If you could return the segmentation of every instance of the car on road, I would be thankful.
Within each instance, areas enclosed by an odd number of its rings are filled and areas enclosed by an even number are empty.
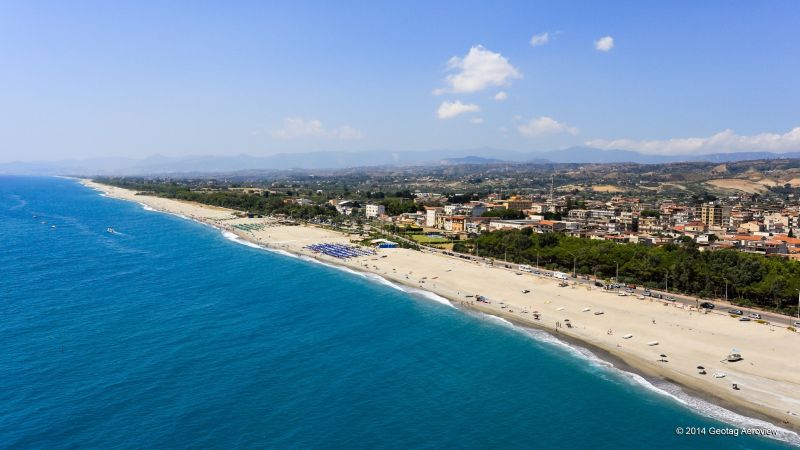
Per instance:
[[[800,327],[800,321],[795,321],[794,324],[794,326]]]
[[[763,317],[758,313],[751,313],[750,312],[749,317],[756,319],[760,319]]]
[[[737,309],[732,309],[728,311],[730,314],[735,315],[742,316],[743,314],[743,312],[741,310]]]
[[[746,322],[746,321],[750,321],[751,319],[747,317],[743,317],[739,318],[739,321]]]
[[[604,287],[603,283],[599,281],[595,281],[594,284],[594,286],[599,287]]]
[[[652,295],[650,290],[649,289],[645,289],[647,290],[644,290],[643,295],[648,297]]]
[[[700,304],[700,307],[706,309],[714,309],[715,305],[709,302],[704,302]]]
[[[675,297],[670,296],[666,298],[667,301],[674,302],[676,301]]]

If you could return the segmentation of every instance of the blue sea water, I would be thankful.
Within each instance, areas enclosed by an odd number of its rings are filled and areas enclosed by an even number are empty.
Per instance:
[[[70,179],[0,176],[0,448],[517,448],[604,449],[637,448],[769,449],[789,447],[785,442],[749,436],[678,436],[676,427],[735,427],[717,419],[726,414],[685,396],[680,401],[580,351],[551,339],[544,333],[528,332],[351,273],[232,242],[212,227],[144,209],[138,204],[106,198]],[[106,233],[110,225],[120,233]]]

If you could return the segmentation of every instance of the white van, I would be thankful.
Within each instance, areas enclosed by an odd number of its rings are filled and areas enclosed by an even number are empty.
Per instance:
[[[532,272],[532,267],[528,265],[526,265],[522,264],[524,265],[519,265],[519,271],[526,272]]]
[[[553,275],[554,278],[563,280],[567,280],[568,278],[567,274],[562,272],[554,272]]]

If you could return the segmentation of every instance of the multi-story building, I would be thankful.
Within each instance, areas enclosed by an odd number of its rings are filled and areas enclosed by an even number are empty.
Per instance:
[[[440,207],[426,207],[426,213],[425,226],[430,227],[436,227],[438,220],[438,216],[443,215],[444,208]]]
[[[377,204],[367,204],[365,208],[365,216],[368,218],[372,218],[380,216],[385,214],[385,206]]]
[[[719,227],[728,225],[729,220],[731,213],[731,207],[727,206],[724,206],[714,202],[710,202],[708,203],[704,203],[696,209],[695,216],[699,220],[709,226],[715,226]]]

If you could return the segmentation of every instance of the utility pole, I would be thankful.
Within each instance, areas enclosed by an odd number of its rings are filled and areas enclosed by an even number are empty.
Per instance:
[[[573,255],[573,278],[577,278],[576,265],[577,260],[577,256]]]
[[[618,283],[619,281],[619,264],[620,263],[616,262],[616,270],[615,283]]]
[[[537,250],[536,257],[536,266],[538,269],[539,265],[539,253]]]
[[[728,282],[726,278],[725,281],[725,301],[728,302]]]

